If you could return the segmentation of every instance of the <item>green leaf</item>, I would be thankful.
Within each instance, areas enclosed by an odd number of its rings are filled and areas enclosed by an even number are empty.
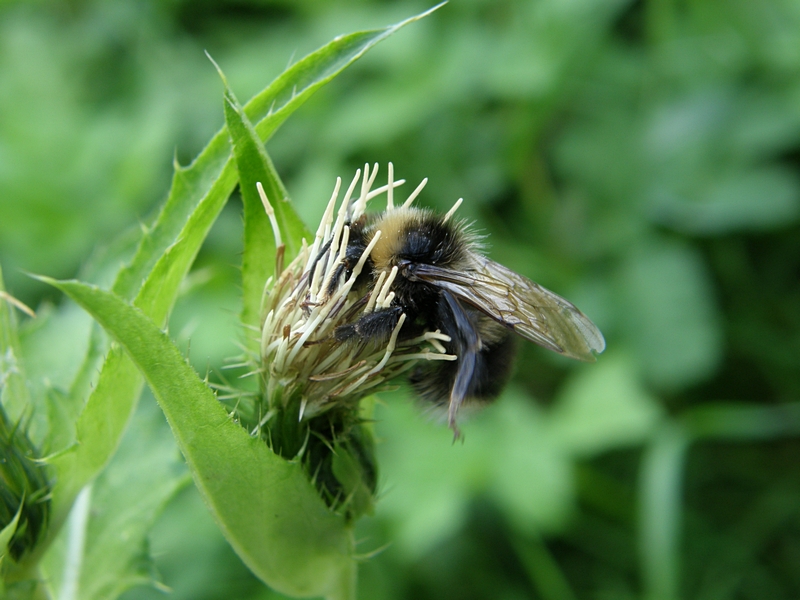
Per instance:
[[[64,528],[44,560],[42,574],[53,592],[52,597],[94,600],[114,600],[125,590],[135,585],[155,584],[155,574],[147,547],[147,536],[153,524],[167,503],[189,480],[185,467],[176,452],[173,438],[155,404],[142,404],[137,412],[119,450],[102,474],[79,497],[71,514],[68,527]]]
[[[474,497],[487,497],[493,500],[508,520],[523,532],[532,533],[557,527],[565,521],[572,507],[573,495],[570,456],[554,443],[548,430],[546,416],[520,391],[510,387],[496,403],[482,411],[479,418],[461,422],[465,443],[455,445],[444,427],[423,418],[407,398],[398,397],[397,402],[378,405],[376,431],[382,442],[378,447],[382,478],[391,490],[377,505],[378,516],[392,520],[394,548],[415,559],[420,558],[457,532],[466,518],[469,505]]]
[[[622,324],[635,349],[635,357],[648,380],[662,388],[674,390],[699,381],[712,373],[721,357],[722,336],[719,317],[702,258],[693,248],[678,242],[656,239],[638,246],[625,260],[620,273],[620,286],[617,296],[621,312],[625,317]]]
[[[800,214],[800,183],[794,171],[776,166],[745,166],[737,164],[731,169],[715,175],[710,181],[701,183],[688,193],[670,190],[659,193],[652,209],[652,219],[686,233],[704,235],[722,234],[738,230],[762,231],[795,222]]]
[[[99,378],[87,403],[76,424],[76,443],[66,451],[49,458],[58,475],[57,482],[53,490],[53,524],[54,533],[64,521],[78,492],[101,471],[116,450],[125,428],[131,417],[143,385],[142,379],[136,368],[117,346],[109,351]]]
[[[573,508],[574,494],[570,455],[556,447],[548,430],[546,416],[521,390],[510,387],[496,405],[486,410],[486,425],[476,431],[474,437],[484,452],[490,457],[487,463],[488,492],[516,529],[527,534],[550,530],[563,526]]]
[[[15,532],[21,515],[24,504],[21,503],[14,517],[0,532],[0,567],[2,567],[2,562],[8,553],[9,551],[9,544]]]
[[[656,398],[649,394],[642,384],[634,362],[631,358],[623,354],[615,354],[613,350],[596,363],[577,370],[563,388],[550,415],[548,427],[557,445],[573,456],[588,456],[614,448],[639,444],[647,439],[661,418],[663,411]]]
[[[259,327],[261,317],[260,305],[265,283],[269,277],[274,276],[276,255],[276,242],[271,225],[256,186],[260,182],[275,213],[285,251],[284,261],[287,265],[299,252],[303,237],[310,243],[311,234],[293,209],[286,190],[254,128],[230,89],[224,76],[220,70],[225,87],[225,108],[226,122],[231,135],[239,178],[244,210],[244,245],[242,263],[242,280],[243,300],[242,321],[245,326]]]
[[[252,437],[231,419],[214,395],[186,362],[175,345],[144,313],[113,294],[76,282],[46,280],[63,291],[87,310],[126,350],[144,375],[167,419],[204,499],[231,545],[254,573],[278,591],[299,596],[325,595],[344,598],[352,586],[353,570],[351,532],[344,519],[331,512],[319,497],[298,463],[286,461],[271,452],[261,440]]]

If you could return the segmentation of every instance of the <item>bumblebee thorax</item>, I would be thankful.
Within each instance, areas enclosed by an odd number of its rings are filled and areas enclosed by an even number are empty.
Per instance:
[[[387,212],[379,219],[375,223],[372,228],[373,232],[380,230],[381,235],[372,251],[371,256],[376,274],[382,271],[389,271],[396,263],[397,258],[403,249],[410,216],[407,209],[400,208]]]

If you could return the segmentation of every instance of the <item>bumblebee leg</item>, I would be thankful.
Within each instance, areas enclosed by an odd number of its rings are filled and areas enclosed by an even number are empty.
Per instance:
[[[455,376],[450,394],[448,413],[448,423],[458,438],[459,432],[456,423],[456,417],[458,410],[470,391],[481,346],[481,341],[475,324],[470,316],[458,300],[449,291],[442,291],[443,303],[439,306],[445,333],[451,337],[454,350],[458,357]]]
[[[357,340],[364,342],[371,341],[381,344],[388,341],[403,312],[399,305],[367,314],[354,323],[336,328],[334,332],[335,341],[342,343]]]
[[[313,261],[309,270],[310,275],[313,279],[316,269],[318,263],[322,258],[329,251],[331,244],[331,240],[328,240],[322,247]]]
[[[366,247],[363,243],[351,243],[346,250],[345,256],[341,264],[337,267],[332,276],[327,291],[327,296],[332,296],[340,284],[340,279],[344,273],[346,278],[350,276],[354,267],[358,262],[362,254]],[[372,269],[371,264],[371,260],[368,258],[364,268],[356,281],[356,286],[363,282]]]
[[[340,284],[340,279],[343,273],[349,268],[344,264],[340,264],[336,269],[333,274],[330,280],[328,287],[326,291],[328,297],[333,296]]]

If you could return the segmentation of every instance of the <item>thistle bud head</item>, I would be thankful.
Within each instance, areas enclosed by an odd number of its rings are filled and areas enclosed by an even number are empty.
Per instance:
[[[366,315],[392,306],[394,272],[376,279],[370,271],[370,254],[382,233],[378,230],[356,256],[351,243],[351,226],[364,216],[369,201],[383,194],[387,195],[387,210],[394,210],[394,189],[405,181],[394,181],[390,164],[388,183],[373,190],[378,169],[367,166],[354,177],[336,211],[342,180],[338,180],[311,246],[304,243],[297,257],[283,269],[280,250],[275,279],[267,283],[264,299],[261,335],[262,384],[264,407],[263,430],[274,451],[290,458],[301,455],[318,487],[331,498],[334,507],[343,503],[357,513],[370,503],[364,501],[364,490],[374,491],[376,476],[371,437],[360,401],[421,360],[452,360],[441,343],[450,339],[438,332],[425,332],[411,339],[399,335],[407,316],[401,315],[388,340],[346,339],[337,334]],[[424,186],[424,181],[404,203],[409,204]]]

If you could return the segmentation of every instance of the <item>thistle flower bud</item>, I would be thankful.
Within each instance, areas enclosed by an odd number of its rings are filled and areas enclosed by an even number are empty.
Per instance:
[[[356,516],[369,508],[376,483],[376,468],[367,418],[360,406],[362,399],[422,360],[455,360],[441,345],[450,338],[436,331],[427,331],[410,340],[397,337],[406,318],[403,314],[386,342],[371,340],[337,341],[337,330],[393,303],[392,274],[373,280],[368,259],[381,233],[377,232],[365,249],[355,256],[350,242],[350,228],[365,212],[369,200],[386,193],[388,210],[394,210],[393,189],[405,182],[393,180],[390,166],[388,184],[372,189],[378,169],[365,165],[363,173],[359,169],[335,212],[342,182],[339,178],[311,246],[304,243],[298,256],[283,269],[280,247],[275,279],[266,283],[261,340],[263,406],[262,433],[276,452],[287,458],[301,457],[314,483],[331,506]],[[424,181],[404,203],[409,204],[424,186]],[[278,245],[280,241],[277,225],[273,225]],[[262,192],[268,214],[272,210]]]
[[[49,485],[44,466],[36,461],[36,450],[22,429],[18,426],[12,427],[1,405],[0,408],[0,531],[9,525],[19,512],[16,528],[8,547],[11,558],[17,561],[35,546],[45,531],[49,517]],[[5,549],[0,548],[0,553]]]

